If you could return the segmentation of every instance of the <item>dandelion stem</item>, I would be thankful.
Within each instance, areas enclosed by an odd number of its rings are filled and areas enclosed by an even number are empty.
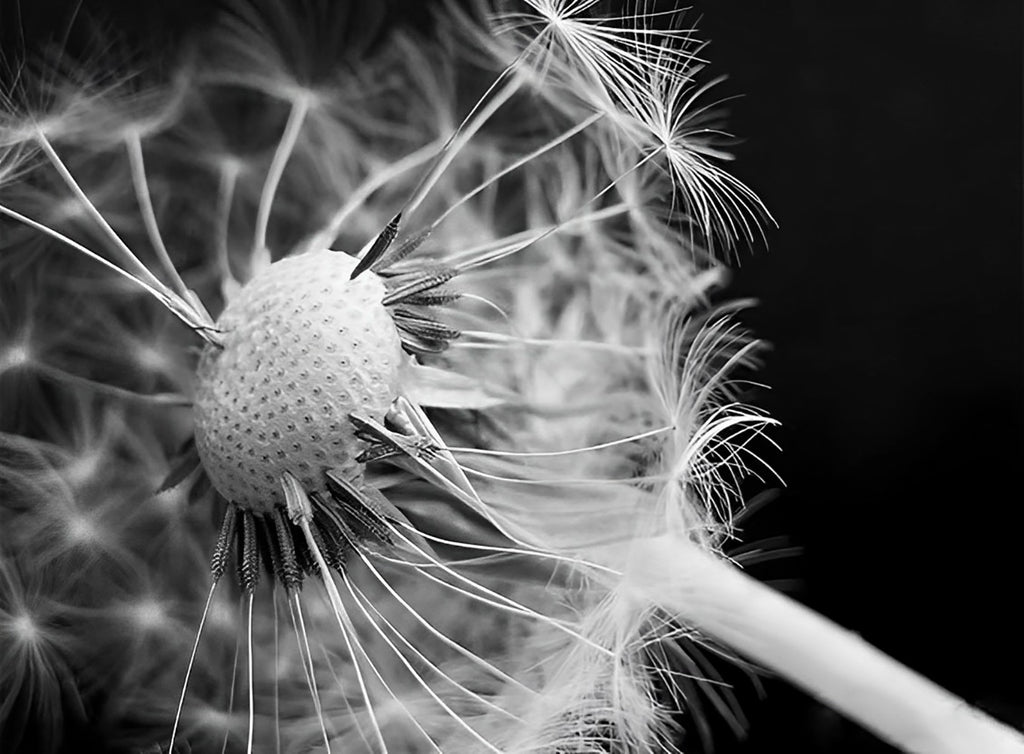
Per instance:
[[[628,584],[646,599],[670,611],[741,654],[777,672],[891,744],[911,753],[962,754],[969,752],[1024,754],[1024,737],[972,707],[964,701],[881,652],[856,635],[755,580],[683,538],[667,535],[643,541],[629,567]]]
[[[141,141],[138,133],[133,131],[126,139],[125,143],[128,154],[134,188],[146,230],[158,259],[179,295],[188,301],[189,295],[188,288],[182,279],[171,259],[160,232],[153,205],[147,177]]]

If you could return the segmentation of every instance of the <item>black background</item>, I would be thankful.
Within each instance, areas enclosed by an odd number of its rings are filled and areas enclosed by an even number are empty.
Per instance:
[[[1024,728],[1024,671],[1020,472],[1024,467],[1024,311],[1021,224],[1021,6],[1015,3],[921,2],[881,3],[719,2],[702,7],[701,30],[713,41],[707,56],[731,78],[723,88],[745,95],[731,106],[730,126],[748,140],[737,148],[736,172],[756,189],[779,221],[768,251],[744,259],[733,289],[762,301],[746,320],[774,346],[763,376],[773,390],[761,401],[785,425],[776,435],[784,449],[776,465],[789,486],[770,511],[805,552],[791,567],[805,586],[799,597],[955,693]],[[745,751],[888,751],[845,722],[789,690],[770,685]]]
[[[1024,467],[1024,310],[1021,223],[1021,16],[1019,3],[954,0],[843,3],[715,1],[697,5],[687,16],[712,43],[707,52],[714,72],[730,74],[718,94],[743,96],[729,103],[731,130],[746,138],[736,148],[734,171],[758,192],[779,222],[763,246],[743,255],[731,291],[761,300],[745,321],[773,345],[761,378],[773,388],[759,401],[784,423],[775,436],[785,451],[772,460],[788,485],[749,525],[750,538],[786,533],[804,554],[772,568],[772,575],[798,580],[798,597],[951,690],[1017,726],[1024,727],[1024,622],[1022,618],[1021,471]],[[748,704],[753,726],[745,742],[719,737],[719,752],[882,752],[890,749],[782,682],[768,680],[765,700]],[[84,9],[137,36],[144,29],[170,41],[210,21],[213,3],[84,2]],[[28,38],[51,34],[71,4],[22,0]],[[391,1],[385,23],[426,24],[430,16],[424,3]],[[6,49],[14,39],[14,3],[4,0],[0,28]]]

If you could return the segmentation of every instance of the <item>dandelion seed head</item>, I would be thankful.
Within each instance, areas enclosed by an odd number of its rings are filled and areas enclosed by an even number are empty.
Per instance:
[[[403,354],[397,329],[382,302],[385,292],[381,281],[371,272],[349,281],[356,260],[340,252],[320,251],[283,259],[249,282],[217,320],[223,335],[223,348],[207,347],[199,366],[195,405],[197,449],[217,490],[234,504],[265,511],[284,502],[279,479],[288,470],[311,492],[327,492],[321,468],[341,469],[346,476],[360,472],[355,458],[361,449],[348,418],[353,411],[381,420],[397,394]]]

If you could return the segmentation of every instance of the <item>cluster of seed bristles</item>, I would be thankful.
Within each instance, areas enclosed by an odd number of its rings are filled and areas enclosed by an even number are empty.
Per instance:
[[[394,545],[394,538],[389,520],[384,511],[388,504],[381,492],[371,486],[365,486],[360,490],[342,477],[328,470],[326,474],[329,488],[333,496],[333,501],[340,504],[344,519],[332,506],[321,503],[321,509],[326,519],[333,521],[346,533],[346,538],[351,540],[354,535],[357,541],[374,541],[388,545]]]
[[[405,454],[416,458],[432,459],[438,451],[437,445],[427,439],[414,436],[407,437],[381,426],[369,419],[351,414],[350,420],[356,429],[355,436],[370,445],[356,457],[357,461],[364,464]]]
[[[387,293],[381,302],[390,310],[405,350],[414,355],[435,354],[446,350],[452,341],[462,335],[459,331],[424,313],[408,307],[440,307],[451,303],[459,298],[459,293],[441,288],[458,275],[458,269],[448,266],[422,266],[409,270],[394,269],[396,265],[419,248],[430,235],[430,230],[419,233],[393,248],[391,246],[398,233],[401,216],[400,212],[383,229],[352,271],[350,279],[354,279],[369,270],[384,278]]]
[[[219,581],[228,568],[232,551],[236,552],[236,571],[239,586],[244,594],[253,594],[264,571],[290,592],[300,590],[305,575],[320,575],[320,568],[300,528],[290,521],[285,510],[279,506],[267,514],[256,513],[249,509],[228,504],[210,562],[210,569],[214,582]],[[369,543],[394,546],[393,523],[385,512],[386,501],[373,499],[381,493],[371,489],[358,490],[339,476],[327,472],[331,496],[329,500],[318,494],[309,496],[313,514],[309,530],[328,567],[340,573],[344,572],[349,554],[356,548]]]

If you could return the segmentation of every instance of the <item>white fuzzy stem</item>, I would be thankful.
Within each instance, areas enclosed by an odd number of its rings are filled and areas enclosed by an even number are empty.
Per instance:
[[[773,670],[885,740],[907,752],[934,754],[1024,754],[1024,737],[863,641],[860,637],[742,573],[727,562],[678,537],[664,536],[645,541],[628,568],[630,586],[644,599],[657,604],[741,654]]]

